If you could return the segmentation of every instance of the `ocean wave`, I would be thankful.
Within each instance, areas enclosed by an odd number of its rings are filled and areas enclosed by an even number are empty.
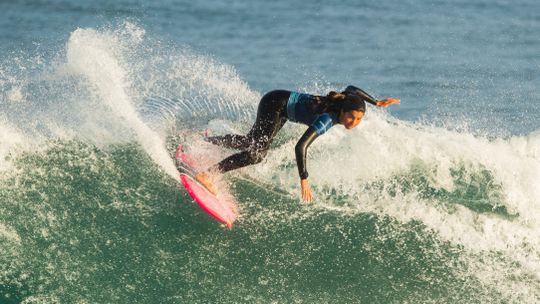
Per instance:
[[[116,27],[75,29],[64,46],[51,58],[23,54],[21,60],[1,60],[0,77],[2,118],[0,132],[3,175],[0,179],[0,221],[7,250],[1,251],[2,264],[0,294],[14,293],[17,299],[65,299],[72,302],[89,301],[117,302],[126,299],[177,301],[217,300],[218,294],[231,302],[273,300],[277,301],[342,300],[432,302],[460,302],[475,296],[481,303],[499,297],[508,302],[525,302],[538,297],[540,265],[539,255],[540,139],[538,132],[522,136],[488,137],[428,124],[403,121],[371,108],[359,128],[348,132],[337,125],[309,148],[308,170],[317,200],[312,206],[301,205],[293,147],[305,127],[287,123],[263,163],[222,176],[239,201],[243,213],[234,231],[226,232],[200,212],[178,185],[170,151],[188,133],[209,165],[232,152],[205,145],[198,134],[207,128],[216,133],[247,131],[254,118],[256,105],[261,93],[251,90],[232,67],[183,47],[148,37],[143,28],[127,21]],[[300,89],[322,94],[333,87],[315,84]]]

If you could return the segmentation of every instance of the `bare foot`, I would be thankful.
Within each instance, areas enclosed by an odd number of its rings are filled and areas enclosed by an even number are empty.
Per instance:
[[[209,175],[205,172],[200,172],[195,176],[196,180],[200,183],[208,190],[213,194],[216,196],[217,196],[217,192],[213,185],[213,184]]]

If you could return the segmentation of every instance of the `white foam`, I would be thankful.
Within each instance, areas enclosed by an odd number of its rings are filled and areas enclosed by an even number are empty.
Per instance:
[[[416,164],[426,167],[425,177],[433,188],[438,188],[448,191],[454,190],[456,177],[452,176],[452,170],[463,167],[467,175],[486,169],[493,176],[494,184],[500,184],[505,206],[511,214],[520,214],[515,221],[526,228],[538,225],[540,208],[536,202],[540,200],[540,164],[538,135],[490,140],[468,134],[453,132],[434,127],[417,125],[397,120],[377,112],[372,111],[360,127],[350,132],[338,126],[319,139],[310,147],[308,165],[312,182],[320,188],[344,189],[349,196],[367,199],[375,193],[367,193],[363,185],[379,181],[384,181],[395,184],[395,177],[407,172]],[[272,168],[286,161],[293,162],[295,139],[279,148],[262,166]],[[275,174],[292,175],[296,178],[296,166],[285,172]],[[413,191],[407,194],[412,200],[417,201],[422,197]],[[391,196],[386,196],[383,201],[395,199]],[[509,220],[500,218],[504,223]],[[420,211],[416,216],[423,216]],[[289,180],[287,177],[279,180]]]
[[[21,241],[20,237],[16,231],[8,226],[2,223],[0,223],[0,237],[16,243],[20,243]]]
[[[114,114],[126,125],[134,131],[137,139],[155,162],[163,168],[166,173],[176,178],[178,173],[166,149],[163,139],[142,121],[133,104],[129,93],[130,81],[125,69],[122,65],[122,42],[113,34],[99,32],[93,29],[78,29],[71,34],[67,47],[67,54],[68,66],[76,73],[84,75],[96,89],[103,102],[110,107]],[[139,31],[135,31],[135,40],[140,40],[143,34]]]
[[[245,82],[241,81],[232,67],[221,64],[210,58],[198,55],[185,49],[167,50],[154,42],[151,49],[145,38],[144,30],[133,24],[127,22],[116,30],[78,29],[72,33],[67,45],[67,70],[86,79],[97,95],[99,101],[108,106],[120,122],[134,132],[136,139],[156,163],[172,176],[177,177],[177,173],[170,156],[165,147],[165,138],[170,130],[166,124],[150,124],[139,114],[138,109],[144,109],[147,96],[161,95],[172,100],[159,104],[159,107],[171,107],[167,109],[158,108],[169,116],[173,116],[174,121],[182,127],[204,126],[210,120],[227,114],[236,118],[252,115],[251,108],[260,97],[248,88]]]
[[[325,197],[325,192],[333,189],[348,196],[346,204],[329,201],[316,203],[316,208],[339,210],[344,213],[372,212],[390,216],[401,221],[419,220],[430,229],[435,230],[445,240],[462,245],[472,254],[488,254],[494,251],[504,253],[505,257],[520,266],[512,271],[527,274],[540,281],[540,168],[539,133],[508,138],[489,139],[439,128],[400,121],[377,111],[370,111],[360,127],[349,132],[339,125],[312,144],[307,162],[311,183],[314,187],[316,197]],[[490,190],[501,194],[502,202],[510,214],[518,215],[513,219],[492,213],[479,213],[456,202],[423,196],[426,189],[414,184],[406,189],[400,185],[409,180],[401,180],[395,176],[408,178],[415,167],[420,167],[422,176],[429,183],[429,187],[450,192],[454,191],[457,177],[452,175],[452,170],[465,170],[463,184],[474,175],[487,170],[493,179]],[[246,174],[265,183],[271,182],[288,191],[295,196],[299,196],[298,178],[294,158],[296,138],[271,153],[266,161],[256,169],[245,169]],[[290,132],[301,134],[305,127],[292,124]],[[528,290],[533,287],[524,282],[522,287]]]
[[[3,121],[0,121],[0,170],[7,170],[11,168],[10,155],[13,156],[17,152],[16,147],[21,147],[27,143],[24,136],[18,131],[14,129]]]

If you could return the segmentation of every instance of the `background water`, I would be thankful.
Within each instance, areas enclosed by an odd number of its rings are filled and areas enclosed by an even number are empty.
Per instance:
[[[539,130],[540,4],[535,1],[311,1],[85,1],[0,1],[0,303],[540,303],[540,134]],[[241,216],[232,232],[224,229],[197,209],[177,183],[170,154],[178,141],[187,136],[209,164],[230,152],[199,144],[198,132],[207,128],[216,133],[247,131],[253,121],[257,102],[264,92],[278,88],[322,94],[352,84],[359,86],[378,97],[399,97],[403,104],[383,110],[370,108],[360,127],[348,132],[337,126],[310,147],[308,165],[316,201],[311,205],[301,204],[293,148],[305,127],[287,123],[264,162],[220,177],[239,201]]]

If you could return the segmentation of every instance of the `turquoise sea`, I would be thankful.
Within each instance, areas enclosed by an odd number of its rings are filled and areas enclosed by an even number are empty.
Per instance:
[[[0,303],[496,303],[540,303],[540,13],[540,2],[532,0],[285,1],[210,0],[192,1],[146,1],[0,0]],[[306,126],[287,122],[263,162],[216,178],[237,199],[241,215],[230,232],[199,210],[179,184],[171,156],[177,143],[188,141],[204,164],[210,165],[232,152],[202,143],[201,134],[206,129],[215,134],[247,132],[254,120],[257,103],[264,93],[277,88],[319,94],[342,89],[351,83],[378,97],[399,97],[403,104],[385,109],[369,108],[362,124],[351,132],[337,126],[310,146],[308,164],[315,200],[312,204],[302,204],[293,148]]]

